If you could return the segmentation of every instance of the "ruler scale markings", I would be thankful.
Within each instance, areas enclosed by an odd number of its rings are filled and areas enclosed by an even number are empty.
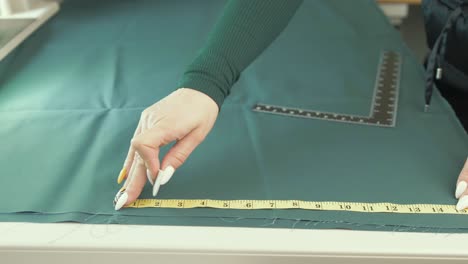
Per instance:
[[[347,202],[323,201],[282,200],[222,200],[200,199],[139,199],[127,206],[129,208],[173,208],[177,209],[188,208],[206,208],[229,209],[245,210],[260,209],[266,210],[279,209],[297,209],[327,211],[346,211],[372,213],[395,213],[418,214],[447,214],[468,215],[468,210],[457,211],[454,205],[432,204],[406,204],[384,203],[369,203]]]
[[[373,93],[370,112],[368,116],[362,116],[338,113],[323,112],[311,110],[272,105],[258,104],[253,107],[253,111],[295,117],[307,118],[349,123],[365,125],[373,125],[383,127],[394,127],[396,122],[397,107],[401,69],[401,57],[399,53],[391,51],[384,51],[381,56],[377,72],[376,81]]]

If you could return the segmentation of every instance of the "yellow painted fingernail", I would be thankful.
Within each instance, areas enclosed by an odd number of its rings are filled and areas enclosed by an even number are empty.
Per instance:
[[[121,170],[117,180],[118,185],[119,184],[121,184],[121,183],[124,179],[127,173],[127,171],[125,167],[123,167],[122,170]]]

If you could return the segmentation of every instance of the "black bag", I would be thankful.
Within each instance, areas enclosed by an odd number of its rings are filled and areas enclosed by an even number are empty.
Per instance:
[[[422,5],[428,46],[431,50],[427,58],[426,65],[426,106],[429,102],[434,84],[439,82],[446,86],[468,92],[468,0],[423,0]]]

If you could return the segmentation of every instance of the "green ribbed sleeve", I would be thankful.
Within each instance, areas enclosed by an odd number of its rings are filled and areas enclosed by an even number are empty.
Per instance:
[[[178,87],[192,88],[208,95],[217,103],[220,108],[224,100],[228,95],[232,86],[239,78],[242,71],[272,43],[288,24],[303,0],[230,0],[225,7],[222,15],[211,32],[206,43],[192,63],[186,69],[179,83]]]

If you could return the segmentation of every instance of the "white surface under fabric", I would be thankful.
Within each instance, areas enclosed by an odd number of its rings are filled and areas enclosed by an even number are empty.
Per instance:
[[[442,263],[446,264],[457,263],[468,263],[468,252],[466,245],[468,234],[418,233],[334,230],[274,229],[199,227],[124,225],[100,225],[65,223],[59,224],[0,223],[0,258],[2,263],[14,264],[19,263],[65,263],[69,264],[82,263],[129,263],[133,261],[153,263],[189,263],[193,264],[232,263],[356,263],[364,264],[369,263]]]

